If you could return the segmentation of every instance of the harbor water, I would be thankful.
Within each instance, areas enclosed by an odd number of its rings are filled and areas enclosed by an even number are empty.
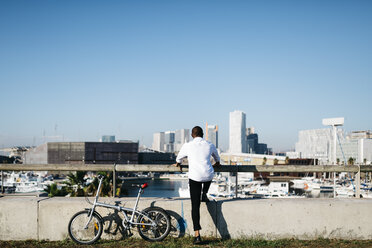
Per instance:
[[[186,179],[179,180],[161,179],[154,179],[148,178],[144,179],[140,179],[130,180],[124,180],[121,189],[121,196],[136,197],[138,193],[138,189],[136,186],[132,186],[132,184],[139,184],[148,183],[148,187],[144,191],[141,197],[162,197],[166,198],[171,197],[179,197],[179,189],[181,188],[188,189],[188,180]]]

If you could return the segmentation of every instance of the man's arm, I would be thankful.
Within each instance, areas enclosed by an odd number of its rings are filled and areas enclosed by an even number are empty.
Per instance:
[[[178,162],[174,164],[171,164],[176,167],[179,167],[180,168],[180,172],[183,172],[182,168],[181,163],[178,163]]]
[[[182,172],[182,166],[181,168],[182,159],[187,157],[187,148],[185,143],[181,148],[178,154],[176,159],[176,163],[174,164],[173,165],[173,166],[180,167],[180,171]]]
[[[212,154],[211,154],[214,159],[216,163],[212,166],[216,167],[214,166],[220,166],[220,158],[218,154],[218,152],[216,148],[213,144],[211,144],[212,148]]]

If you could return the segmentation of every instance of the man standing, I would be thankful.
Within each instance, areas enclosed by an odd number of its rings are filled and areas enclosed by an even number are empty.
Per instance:
[[[201,127],[195,126],[192,130],[192,134],[193,140],[190,142],[183,145],[177,157],[175,166],[181,166],[182,159],[187,157],[189,165],[189,184],[192,207],[192,215],[193,225],[195,233],[194,244],[198,244],[201,243],[201,239],[199,230],[201,230],[200,221],[200,201],[208,202],[207,193],[214,175],[214,170],[210,161],[211,155],[216,162],[213,166],[220,166],[220,158],[215,146],[211,143],[203,139],[203,131]]]

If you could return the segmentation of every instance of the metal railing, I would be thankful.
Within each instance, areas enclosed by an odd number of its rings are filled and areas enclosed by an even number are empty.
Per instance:
[[[3,183],[3,171],[113,171],[113,178],[117,178],[117,172],[179,172],[180,168],[171,165],[157,164],[86,164],[80,163],[82,164],[0,164],[1,178]],[[288,173],[292,172],[297,173],[328,172],[338,173],[343,172],[354,173],[356,191],[354,196],[359,199],[360,193],[360,172],[372,172],[372,165],[290,165],[222,165],[214,168],[216,172],[259,172]],[[113,180],[113,196],[115,196],[117,186],[116,184],[116,180]],[[188,165],[181,165],[183,172],[188,172]],[[236,174],[236,185],[238,185],[238,174]],[[4,192],[2,187],[1,192]]]

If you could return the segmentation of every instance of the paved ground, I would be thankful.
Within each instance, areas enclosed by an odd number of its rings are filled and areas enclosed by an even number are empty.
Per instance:
[[[144,241],[141,239],[129,239],[118,241],[100,241],[93,245],[76,245],[70,240],[54,242],[46,241],[0,241],[0,248],[7,248],[13,247],[22,248],[40,248],[38,247],[47,248],[51,247],[60,248],[70,248],[75,247],[79,248],[103,247],[109,248],[118,247],[151,248],[158,248],[167,247],[171,248],[188,247],[257,247],[283,247],[296,248],[301,247],[316,248],[320,247],[355,248],[372,247],[372,240],[363,241],[357,240],[339,240],[321,239],[308,241],[304,241],[292,239],[275,240],[271,241],[252,239],[233,239],[224,241],[213,238],[205,238],[204,244],[196,246],[192,245],[192,238],[188,237],[186,238],[168,238],[162,242],[157,242],[153,243]]]

